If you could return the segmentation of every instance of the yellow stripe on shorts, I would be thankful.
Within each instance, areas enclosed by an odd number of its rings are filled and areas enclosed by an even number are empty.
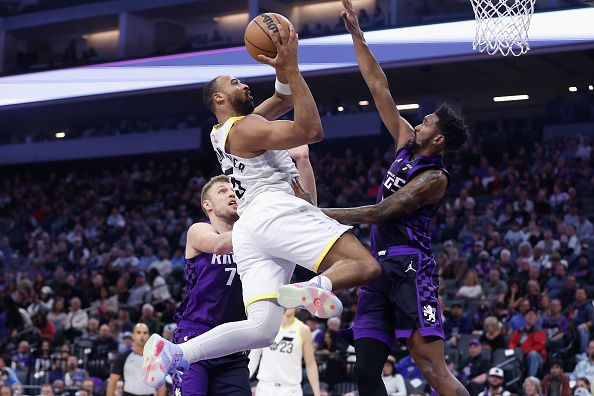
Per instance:
[[[325,257],[329,251],[336,242],[341,236],[342,234],[336,236],[332,238],[323,250],[318,258],[315,263],[314,268],[313,266],[313,271],[317,273],[319,267]]]

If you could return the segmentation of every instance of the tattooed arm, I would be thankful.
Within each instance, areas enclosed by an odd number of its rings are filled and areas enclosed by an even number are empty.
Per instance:
[[[428,170],[421,173],[404,186],[378,204],[352,208],[342,208],[322,209],[325,214],[345,224],[361,224],[365,223],[374,224],[381,223],[396,217],[402,216],[412,212],[425,205],[437,203],[445,194],[448,182],[447,177],[441,170]]]

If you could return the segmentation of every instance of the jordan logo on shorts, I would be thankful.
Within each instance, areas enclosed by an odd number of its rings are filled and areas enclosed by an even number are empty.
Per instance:
[[[417,271],[413,268],[413,261],[411,260],[408,267],[405,271],[405,273],[411,270],[415,272]]]

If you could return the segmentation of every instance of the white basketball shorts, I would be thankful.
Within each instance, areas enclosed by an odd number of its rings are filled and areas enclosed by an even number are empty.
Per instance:
[[[296,264],[315,272],[334,243],[352,227],[341,224],[325,215],[320,209],[293,195],[278,191],[261,193],[253,199],[234,226],[232,236],[234,257],[242,283],[245,308],[255,301],[266,299],[276,298],[279,287],[290,282]]]

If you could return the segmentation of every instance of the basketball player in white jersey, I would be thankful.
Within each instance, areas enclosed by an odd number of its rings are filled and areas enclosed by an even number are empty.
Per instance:
[[[273,343],[267,348],[251,350],[249,357],[250,378],[259,366],[257,377],[259,381],[256,390],[256,396],[302,396],[301,384],[302,380],[302,359],[304,360],[308,379],[315,396],[320,396],[318,368],[314,355],[311,331],[305,324],[296,318],[294,309],[287,309],[283,318],[280,329]]]
[[[330,292],[366,283],[381,275],[381,268],[369,252],[349,231],[350,227],[343,225],[323,214],[320,209],[295,196],[291,185],[299,175],[287,151],[291,148],[320,141],[323,137],[321,122],[313,97],[298,68],[297,55],[297,37],[293,27],[287,32],[279,25],[277,34],[269,31],[278,51],[274,59],[261,56],[261,61],[275,67],[279,81],[284,78],[288,84],[277,82],[275,95],[256,108],[248,86],[231,76],[222,75],[209,82],[202,91],[205,105],[217,116],[218,124],[212,129],[211,140],[224,174],[229,176],[237,197],[239,220],[235,223],[232,238],[235,259],[242,284],[247,320],[225,323],[182,344],[175,345],[156,335],[150,338],[144,351],[144,377],[148,384],[159,386],[166,375],[178,366],[227,355],[239,351],[267,347],[275,340],[285,309],[302,306],[319,317],[338,316],[342,310],[342,303]],[[288,285],[296,264],[323,275],[302,284]],[[275,98],[293,95],[294,121],[272,121],[289,110],[274,107]]]

